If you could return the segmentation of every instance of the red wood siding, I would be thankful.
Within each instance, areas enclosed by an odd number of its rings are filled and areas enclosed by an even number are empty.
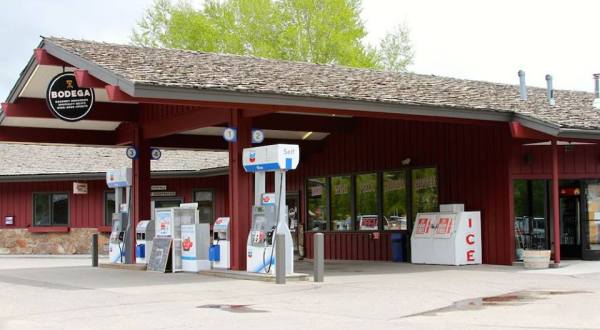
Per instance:
[[[401,168],[403,159],[411,158],[411,166],[432,165],[438,167],[439,203],[464,203],[467,210],[481,210],[483,227],[483,259],[485,263],[502,264],[512,264],[512,249],[510,242],[509,164],[511,140],[508,127],[502,124],[478,125],[415,122],[375,119],[361,119],[354,131],[333,135],[327,138],[321,151],[309,155],[301,154],[301,163],[297,170],[289,173],[288,191],[303,191],[305,181],[308,177],[340,174],[361,171],[377,171]],[[366,233],[349,233],[331,232],[326,234],[326,256],[330,259],[351,259],[390,260],[389,243],[386,233],[380,240],[371,240]],[[307,256],[312,257],[312,234],[308,233],[306,239]],[[307,217],[304,207],[303,220]]]
[[[559,178],[564,179],[589,178],[600,178],[600,145],[594,144],[586,145],[558,146],[559,166]],[[526,146],[521,142],[515,141],[513,144],[513,151],[511,159],[511,170],[514,178],[545,178],[550,179],[551,175],[552,157],[550,145],[536,146]],[[531,160],[525,160],[527,156]]]
[[[92,228],[104,226],[104,194],[108,189],[104,181],[99,180],[95,181],[88,181],[88,195],[72,195],[72,181],[40,182],[10,182],[0,183],[0,228],[24,228],[32,225],[32,195],[36,192],[68,192],[70,212],[69,227],[80,228]],[[152,184],[166,184],[168,191],[175,191],[177,195],[183,197],[185,202],[192,202],[194,189],[211,189],[215,191],[215,217],[227,215],[227,176],[214,176],[216,177],[199,178],[153,179]],[[4,226],[4,218],[7,214],[15,216],[15,226]]]

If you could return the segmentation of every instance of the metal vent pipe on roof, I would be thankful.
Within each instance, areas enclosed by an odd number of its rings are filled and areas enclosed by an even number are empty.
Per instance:
[[[520,98],[523,100],[527,100],[527,91],[525,79],[525,71],[521,70],[518,71],[518,73],[520,86]]]
[[[549,74],[548,73],[545,77],[545,78],[547,82],[547,98],[550,105],[553,106],[555,105],[554,91],[553,88],[553,79],[551,75]]]
[[[593,102],[593,107],[597,109],[600,109],[600,74],[598,73],[594,74],[593,75],[595,83],[595,87],[594,92],[595,98]]]

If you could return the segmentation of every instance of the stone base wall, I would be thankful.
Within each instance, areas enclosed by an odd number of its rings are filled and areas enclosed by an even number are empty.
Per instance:
[[[0,229],[0,254],[87,254],[91,253],[91,244],[92,234],[99,232],[94,228],[71,228],[69,233],[30,233],[27,229],[21,228],[9,229]],[[99,233],[99,253],[106,254],[107,250],[109,234],[105,233]]]

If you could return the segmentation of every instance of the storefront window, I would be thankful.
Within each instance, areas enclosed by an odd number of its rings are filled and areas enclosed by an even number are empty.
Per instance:
[[[379,230],[379,215],[377,202],[378,200],[378,180],[376,172],[371,174],[356,175],[356,203],[357,221],[359,230]]]
[[[513,186],[515,221],[515,256],[516,260],[522,260],[524,249],[545,249],[547,246],[547,219],[546,214],[547,184],[547,180],[513,180]]]
[[[352,194],[351,187],[351,176],[338,176],[331,178],[331,190],[332,226],[332,230],[337,231],[346,231],[353,230],[352,222],[351,199]]]
[[[112,226],[112,220],[113,212],[114,214],[116,209],[115,202],[115,195],[114,191],[109,191],[105,192],[105,197],[104,201],[105,203],[104,207],[105,219],[105,226]]]
[[[437,178],[437,173],[436,168],[421,168],[412,170],[412,210],[414,215],[420,212],[435,212],[439,210],[438,201]]]
[[[214,216],[214,195],[213,191],[207,190],[199,190],[194,192],[194,202],[198,203],[199,219],[199,223],[207,223],[212,225],[215,221]]]
[[[587,249],[592,250],[600,250],[600,182],[588,183],[586,194],[587,196],[587,210],[588,214],[587,221],[588,234],[587,245]]]
[[[43,226],[66,225],[68,224],[69,207],[68,204],[68,194],[64,193],[35,193],[33,196],[34,211],[33,218],[33,224],[36,226]]]
[[[406,177],[406,171],[398,171],[396,172],[387,172],[383,174],[383,204],[384,226],[384,230],[407,230],[407,200]]]
[[[307,207],[308,209],[307,230],[320,231],[327,230],[328,214],[327,198],[328,194],[327,178],[314,178],[308,180],[307,187]]]

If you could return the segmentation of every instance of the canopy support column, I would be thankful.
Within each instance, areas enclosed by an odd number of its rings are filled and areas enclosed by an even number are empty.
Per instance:
[[[251,215],[250,217],[253,198],[252,176],[243,169],[242,154],[243,149],[251,146],[251,118],[244,117],[242,109],[235,109],[231,111],[231,118],[229,122],[229,126],[237,129],[237,141],[229,143],[229,211],[231,219],[231,268],[235,270],[246,270],[246,249],[247,237],[250,229]]]
[[[551,190],[552,202],[551,204],[552,208],[553,229],[554,252],[554,265],[557,266],[560,264],[560,215],[559,186],[558,153],[557,139],[552,139],[552,186]]]
[[[151,171],[150,148],[149,141],[144,139],[142,130],[139,126],[134,129],[134,146],[138,152],[138,157],[133,160],[133,188],[132,204],[133,214],[132,231],[131,231],[133,242],[135,242],[135,229],[138,223],[143,220],[150,220],[151,216],[151,196],[150,192],[151,180]],[[133,254],[133,260],[135,260],[135,250],[131,251]]]

